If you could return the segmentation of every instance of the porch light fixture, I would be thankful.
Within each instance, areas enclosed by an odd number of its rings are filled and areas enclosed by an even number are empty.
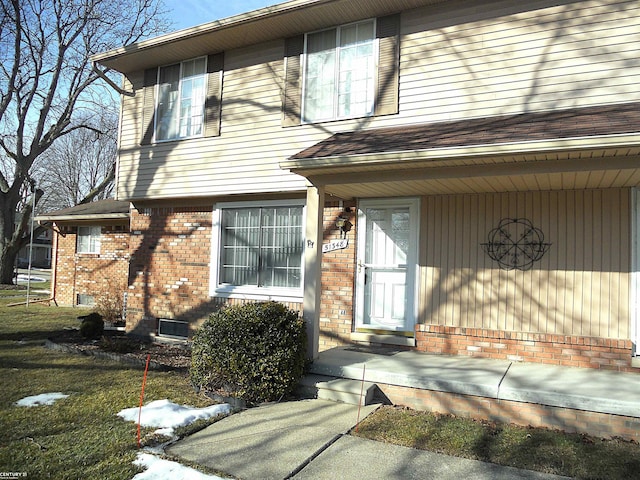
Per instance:
[[[351,230],[352,224],[348,219],[341,215],[336,219],[336,226],[340,231],[340,235],[341,239],[346,238],[346,234]]]
[[[492,260],[496,261],[501,269],[506,270],[518,269],[524,271],[531,269],[534,263],[540,260],[548,250],[551,244],[544,241],[544,235],[542,231],[534,226],[528,219],[518,218],[505,218],[500,221],[498,226],[488,233],[488,242],[481,244],[482,248]]]

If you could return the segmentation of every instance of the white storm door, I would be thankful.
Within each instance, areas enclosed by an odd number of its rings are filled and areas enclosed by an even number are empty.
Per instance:
[[[417,246],[419,214],[419,199],[386,199],[375,201],[362,201],[360,205],[358,224],[358,252],[356,306],[356,328],[413,332],[416,318],[415,298],[416,294]]]

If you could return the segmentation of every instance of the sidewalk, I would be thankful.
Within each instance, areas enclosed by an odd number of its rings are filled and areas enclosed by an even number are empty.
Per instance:
[[[566,478],[491,464],[381,443],[347,435],[357,422],[376,409],[376,405],[362,407],[319,400],[301,400],[252,408],[226,418],[170,446],[166,452],[184,461],[195,463],[243,480],[281,480],[285,479],[342,480],[378,479],[383,480],[432,479],[436,480],[485,479],[515,479],[548,480]]]

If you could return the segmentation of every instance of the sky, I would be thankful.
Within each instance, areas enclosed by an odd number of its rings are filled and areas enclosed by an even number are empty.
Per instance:
[[[191,27],[205,23],[258,9],[267,6],[283,2],[285,0],[164,0],[164,4],[170,12],[169,17],[174,23],[174,30],[178,30]]]

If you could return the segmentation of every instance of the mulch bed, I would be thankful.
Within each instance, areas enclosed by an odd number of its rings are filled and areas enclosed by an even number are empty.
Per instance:
[[[78,329],[69,329],[58,332],[47,340],[46,346],[51,349],[109,359],[137,366],[145,367],[148,355],[150,355],[150,368],[161,370],[182,370],[186,372],[191,364],[191,351],[188,345],[175,345],[146,341],[133,337],[128,336],[120,331],[105,330],[103,337],[99,340],[87,340],[81,336]]]

